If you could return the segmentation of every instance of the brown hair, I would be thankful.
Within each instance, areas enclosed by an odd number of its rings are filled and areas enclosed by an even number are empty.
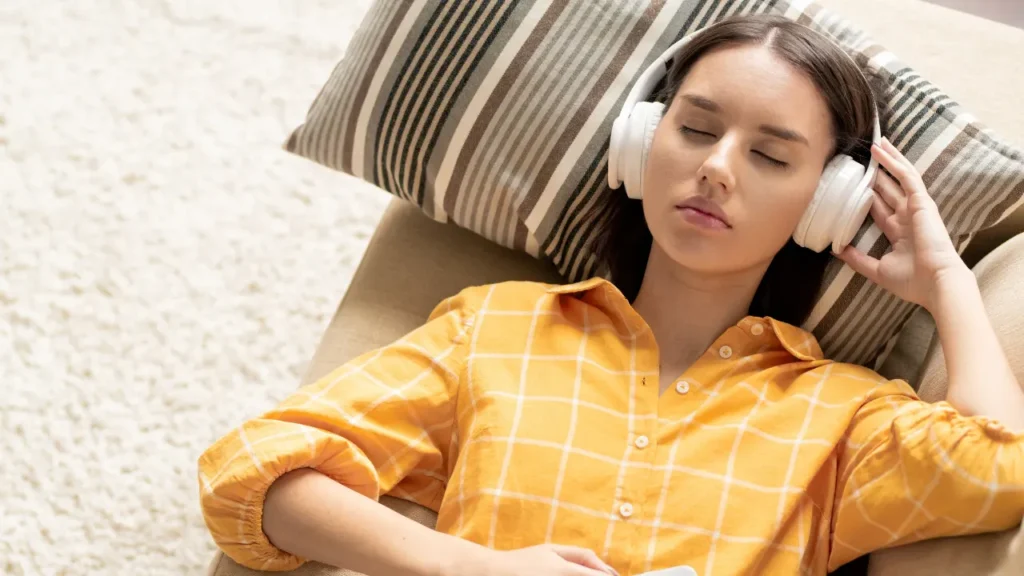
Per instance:
[[[694,64],[710,50],[726,46],[763,45],[812,79],[826,101],[830,112],[835,143],[832,154],[849,154],[862,163],[868,158],[876,106],[872,86],[858,67],[837,45],[805,26],[780,16],[766,15],[732,16],[697,33],[676,56],[660,90],[655,89],[655,100],[662,102],[670,102]],[[796,325],[802,324],[810,312],[831,256],[829,252],[817,253],[798,246],[791,238],[773,259],[755,294],[749,313],[758,316],[769,316]],[[599,263],[604,266],[612,281],[631,302],[637,297],[645,271],[653,239],[644,219],[642,204],[628,199],[624,191],[605,189],[612,203],[599,218],[603,220],[595,249]]]

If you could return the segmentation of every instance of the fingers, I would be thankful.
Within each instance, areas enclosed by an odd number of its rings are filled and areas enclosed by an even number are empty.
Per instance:
[[[887,139],[883,138],[881,144],[874,144],[871,148],[872,156],[896,179],[907,196],[917,193],[919,188],[924,188],[920,184],[920,177],[916,169],[911,162],[904,157],[901,152],[892,145]]]
[[[893,211],[898,211],[906,204],[906,195],[902,187],[888,174],[880,170],[877,174],[873,188],[878,194],[887,206]]]
[[[871,216],[875,223],[890,241],[890,243],[894,243],[901,238],[901,232],[897,223],[893,218],[894,212],[877,193],[873,198],[870,212]]]
[[[618,576],[617,572],[605,563],[591,550],[572,546],[551,545],[551,549],[559,556],[565,560],[574,564],[614,576]]]
[[[887,138],[883,137],[881,140],[881,148],[885,151],[900,164],[905,168],[912,172],[916,172],[916,169],[910,161],[903,155],[901,151],[892,144]]]
[[[846,247],[842,252],[836,255],[841,260],[847,264],[852,269],[877,284],[878,282],[878,276],[879,260],[865,254],[857,248],[851,245]]]

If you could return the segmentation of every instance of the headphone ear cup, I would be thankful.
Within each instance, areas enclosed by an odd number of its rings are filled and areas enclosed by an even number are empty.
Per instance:
[[[624,157],[623,150],[625,143],[625,136],[629,122],[629,116],[619,116],[614,120],[609,142],[608,161],[607,165],[608,173],[608,183],[611,189],[617,189],[623,184],[624,172]]]
[[[664,109],[664,104],[657,102],[638,102],[629,117],[629,122],[624,131],[625,140],[623,148],[619,151],[620,173],[623,177],[627,194],[630,198],[637,199],[643,198],[643,180],[647,158],[656,129],[663,115]]]
[[[854,215],[849,214],[851,205],[848,199],[853,194],[866,171],[865,167],[846,155],[837,155],[826,167],[821,176],[818,186],[793,235],[794,241],[799,245],[817,252],[821,252],[832,243],[834,236],[847,227],[848,222]]]

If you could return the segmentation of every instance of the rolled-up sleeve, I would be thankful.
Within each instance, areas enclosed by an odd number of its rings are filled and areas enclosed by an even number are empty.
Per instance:
[[[442,303],[434,310],[426,324],[396,343],[354,359],[312,385],[304,386],[273,410],[238,427],[211,446],[199,459],[199,486],[204,519],[217,545],[230,557],[244,566],[264,570],[292,570],[304,561],[273,546],[262,532],[262,517],[265,495],[273,482],[289,471],[311,467],[371,499],[390,493],[438,510],[446,483],[456,399],[467,348],[467,332],[473,327],[473,309],[465,292]]]
[[[872,551],[926,539],[1003,530],[1020,524],[1024,511],[1024,434],[1011,431],[988,417],[964,417],[946,402],[931,404],[917,399],[903,382],[884,385],[877,396],[868,400],[856,414],[844,445],[840,447],[837,493],[832,525],[833,543],[829,566],[831,570],[856,557]]]

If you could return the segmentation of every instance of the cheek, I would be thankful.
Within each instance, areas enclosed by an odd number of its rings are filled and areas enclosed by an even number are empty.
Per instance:
[[[649,153],[645,167],[645,193],[664,194],[666,190],[679,185],[684,182],[693,179],[700,165],[701,158],[692,152],[677,146],[671,146],[662,139],[656,138]]]
[[[818,182],[817,178],[812,176],[788,179],[762,190],[762,193],[748,195],[745,203],[745,213],[759,222],[755,227],[764,240],[770,236],[783,243],[792,234],[810,203]]]

